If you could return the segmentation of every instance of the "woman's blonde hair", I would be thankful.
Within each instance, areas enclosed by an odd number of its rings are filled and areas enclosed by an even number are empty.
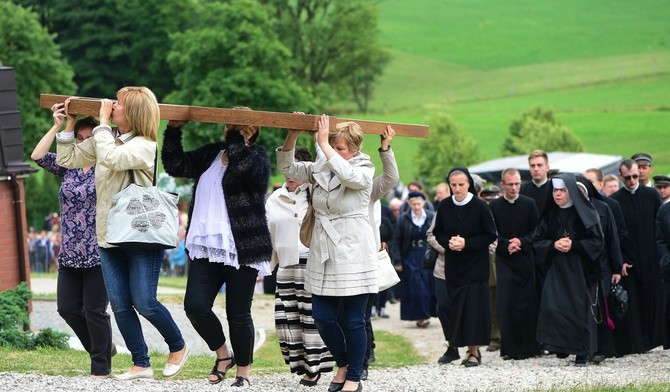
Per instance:
[[[118,100],[122,102],[130,130],[153,141],[157,141],[157,133],[160,123],[160,109],[156,98],[153,92],[147,87],[142,87],[128,86],[120,89],[117,93]]]
[[[344,122],[336,124],[336,130],[329,133],[329,143],[333,144],[332,143],[336,140],[340,138],[344,138],[350,150],[355,151],[360,150],[363,142],[363,133],[360,127],[357,123],[353,122]]]

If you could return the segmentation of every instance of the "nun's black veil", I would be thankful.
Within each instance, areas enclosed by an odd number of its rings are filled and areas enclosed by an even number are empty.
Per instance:
[[[552,177],[562,179],[575,208],[582,222],[586,228],[590,228],[598,224],[599,224],[599,217],[595,208],[587,198],[582,193],[577,186],[575,174],[570,173],[560,173]],[[547,209],[559,208],[552,196],[551,203],[551,208]],[[551,192],[553,195],[553,189],[554,189],[552,180],[550,178],[551,186]]]
[[[461,172],[466,175],[467,179],[468,177],[469,185],[468,192],[474,194],[472,195],[477,196],[477,193],[474,186],[474,181],[468,169],[464,167],[453,167],[455,168],[451,169],[446,178],[449,185],[450,191],[453,196],[453,189],[451,189],[451,186],[448,180],[451,175],[456,172]]]

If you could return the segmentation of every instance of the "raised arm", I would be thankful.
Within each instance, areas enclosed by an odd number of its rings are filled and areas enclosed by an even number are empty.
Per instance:
[[[65,118],[67,116],[67,125],[65,131],[69,132],[73,132],[74,128],[74,119],[75,121],[77,116],[66,115],[66,111],[65,104],[55,104],[51,107],[54,123],[50,130],[44,135],[35,147],[31,155],[31,159],[36,160],[40,159],[46,156],[49,151],[52,144],[55,139],[56,135],[62,126]]]
[[[204,146],[185,153],[182,142],[182,132],[181,128],[186,122],[170,121],[164,133],[163,144],[161,152],[161,157],[164,169],[170,175],[174,177],[194,179],[205,170],[204,165],[209,165],[213,158],[206,154]],[[225,147],[225,143],[221,143],[220,149],[207,149],[207,151],[212,150],[216,154]]]
[[[380,158],[381,158],[383,174],[381,176],[374,178],[371,194],[371,202],[377,201],[384,195],[390,192],[399,180],[399,173],[395,157],[390,144],[396,132],[388,124],[383,135],[380,135],[381,139],[381,146],[379,149]]]

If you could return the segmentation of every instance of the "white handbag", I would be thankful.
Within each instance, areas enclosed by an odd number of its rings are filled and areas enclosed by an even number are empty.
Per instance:
[[[154,165],[154,182],[152,187],[143,187],[134,183],[134,176],[131,170],[131,184],[113,196],[112,205],[107,217],[107,237],[105,241],[109,244],[124,248],[152,250],[161,249],[171,249],[177,246],[179,224],[177,204],[179,200],[179,194],[162,191],[155,186],[156,176],[156,165]]]
[[[379,287],[379,291],[385,290],[395,285],[401,281],[395,269],[388,253],[386,250],[380,250],[377,255],[378,283]]]

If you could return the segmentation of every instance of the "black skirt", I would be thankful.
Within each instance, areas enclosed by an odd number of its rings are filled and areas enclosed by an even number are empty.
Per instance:
[[[484,280],[461,285],[455,285],[446,283],[447,287],[448,296],[451,300],[451,306],[449,310],[449,318],[450,322],[447,328],[450,346],[462,347],[463,346],[488,345],[491,337],[491,329],[492,323],[490,297],[488,281]]]

